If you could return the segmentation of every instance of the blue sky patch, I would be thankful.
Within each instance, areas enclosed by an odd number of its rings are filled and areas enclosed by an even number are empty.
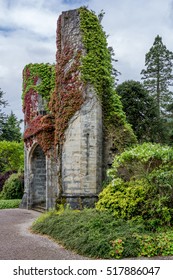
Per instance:
[[[0,26],[0,32],[3,33],[7,34],[15,31],[16,29],[10,27]]]

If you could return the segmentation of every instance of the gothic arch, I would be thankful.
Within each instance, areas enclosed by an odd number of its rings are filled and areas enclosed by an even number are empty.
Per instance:
[[[46,157],[40,145],[36,144],[35,144],[31,150],[29,156],[30,177],[29,188],[29,204],[31,208],[33,208],[39,206],[46,207]]]

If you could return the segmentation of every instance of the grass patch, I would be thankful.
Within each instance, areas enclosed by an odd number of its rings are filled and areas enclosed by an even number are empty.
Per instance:
[[[79,211],[66,209],[63,213],[58,214],[57,212],[53,211],[42,216],[33,224],[32,229],[34,232],[48,235],[60,243],[65,247],[85,256],[96,258],[109,259],[117,259],[122,258],[143,256],[148,257],[159,255],[173,255],[173,230],[167,228],[166,230],[160,229],[160,232],[152,232],[146,229],[142,222],[138,221],[126,221],[114,218],[112,214],[107,211],[98,211],[95,209],[86,209]]]
[[[18,208],[21,202],[21,199],[15,199],[5,200],[1,199],[0,202],[0,209],[16,208]]]

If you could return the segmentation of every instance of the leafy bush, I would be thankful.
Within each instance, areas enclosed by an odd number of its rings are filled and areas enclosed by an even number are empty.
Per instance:
[[[6,181],[4,185],[3,190],[1,193],[1,198],[4,199],[21,199],[23,195],[24,185],[24,177],[22,173],[15,173],[17,174],[12,174]]]
[[[117,259],[131,257],[137,257],[141,256],[150,257],[158,255],[164,255],[164,256],[173,254],[173,230],[167,230],[155,233],[148,231],[140,220],[135,220],[127,221],[120,219],[115,219],[111,213],[107,211],[98,211],[95,209],[85,209],[81,211],[71,210],[67,209],[59,214],[54,211],[44,214],[35,221],[32,227],[32,230],[37,233],[45,234],[50,236],[67,248],[75,251],[80,254],[95,258],[104,258],[109,259],[113,258]]]
[[[0,200],[0,209],[17,208],[18,208],[21,202],[21,200],[19,199],[14,199],[12,200]]]
[[[112,168],[109,172],[111,179],[111,181],[107,187],[103,189],[99,196],[99,200],[95,207],[99,210],[107,210],[113,213],[116,218],[131,219],[135,217],[141,217],[149,227],[153,230],[162,225],[173,225],[173,148],[166,146],[162,146],[158,144],[144,143],[144,144],[135,146],[131,149],[125,151],[120,155],[116,156]]]
[[[10,175],[14,173],[14,171],[10,171],[12,170],[8,171],[4,173],[0,174],[0,193],[2,190],[5,182],[9,177]]]
[[[112,181],[102,192],[99,196],[99,200],[96,206],[97,210],[108,210],[113,213],[114,217],[116,218],[130,219],[133,217],[140,215],[140,208],[146,198],[147,193],[144,186],[142,180],[140,181],[125,183],[122,179],[118,178]]]
[[[139,241],[139,245],[140,249],[139,256],[143,256],[150,257],[158,255],[168,256],[169,255],[173,255],[173,231],[169,230],[165,231],[167,232],[163,232],[152,234],[145,234],[141,235],[135,234],[134,237],[136,239]]]

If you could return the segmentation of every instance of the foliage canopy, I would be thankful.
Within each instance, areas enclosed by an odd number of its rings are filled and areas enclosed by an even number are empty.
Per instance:
[[[13,142],[7,141],[6,142],[5,140],[0,142],[0,173],[2,173],[10,170],[17,171],[20,169],[23,170],[24,160],[24,153],[23,142],[18,143],[14,141]]]
[[[130,80],[124,82],[117,86],[116,90],[121,99],[123,105],[123,109],[126,114],[127,120],[132,126],[133,130],[136,135],[139,142],[149,141],[154,142],[160,142],[164,140],[163,126],[162,122],[158,117],[157,112],[157,108],[154,101],[152,97],[148,95],[148,93],[140,82]]]

